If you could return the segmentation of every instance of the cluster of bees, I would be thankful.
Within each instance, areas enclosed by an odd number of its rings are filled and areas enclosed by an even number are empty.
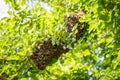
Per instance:
[[[31,60],[32,60],[39,70],[44,70],[49,63],[50,63],[53,58],[54,58],[58,59],[63,53],[67,53],[70,49],[68,48],[64,48],[64,43],[62,42],[58,45],[55,44],[55,45],[52,44],[52,40],[50,39],[47,40],[42,42],[38,44],[37,45],[35,50],[31,56],[30,55]],[[77,24],[77,28],[75,29],[77,29],[77,33],[75,34],[76,36],[76,40],[79,40],[83,34],[84,32],[84,28],[82,28],[82,25],[85,23],[81,23],[79,20],[81,16],[85,14],[85,12],[83,11],[81,11],[77,13],[70,13],[66,15],[65,16],[64,20],[66,21],[66,26],[65,26],[67,30],[67,32],[71,33],[74,26]]]

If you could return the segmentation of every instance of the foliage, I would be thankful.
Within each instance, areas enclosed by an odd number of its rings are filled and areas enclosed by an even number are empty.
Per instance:
[[[120,42],[120,1],[118,0],[4,0],[8,5],[9,3],[10,8],[8,12],[10,16],[11,17],[6,17],[0,20],[0,74],[9,80],[26,80],[30,79],[35,80],[41,79],[42,80],[48,79],[47,80],[98,80],[119,80],[120,78]],[[34,46],[37,41],[43,41],[50,38],[52,35],[52,42],[55,43],[59,42],[59,40],[65,40],[68,35],[65,33],[64,24],[65,24],[64,19],[64,15],[70,12],[74,12],[75,13],[81,10],[85,10],[86,14],[82,17],[81,17],[80,21],[88,23],[87,29],[83,37],[76,43],[74,48],[70,51],[67,53],[62,55],[57,62],[51,62],[44,71],[39,71],[34,65],[29,58],[32,53],[32,50]]]

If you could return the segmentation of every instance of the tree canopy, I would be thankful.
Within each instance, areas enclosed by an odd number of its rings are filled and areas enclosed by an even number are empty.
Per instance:
[[[120,0],[4,0],[9,7],[8,14],[11,16],[5,17],[0,20],[0,79],[5,80],[61,80],[120,80]],[[53,59],[45,69],[46,70],[40,70],[35,66],[30,57],[33,53],[33,50],[37,42],[42,42],[47,40],[51,38],[53,44],[58,44],[59,46],[60,41],[64,41],[66,47],[70,49],[67,53],[60,56],[57,61]],[[68,35],[65,30],[65,23],[64,19],[66,14],[73,13],[77,13],[82,10],[86,11],[84,15],[80,17],[79,21],[85,23],[84,27],[85,31],[83,35],[80,39],[75,42],[74,48],[70,42],[69,37],[74,36],[74,32]]]

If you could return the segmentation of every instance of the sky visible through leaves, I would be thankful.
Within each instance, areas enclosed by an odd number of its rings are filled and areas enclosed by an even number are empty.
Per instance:
[[[0,0],[0,19],[4,17],[8,16],[7,10],[8,12],[8,7],[5,3],[4,0]]]
[[[5,4],[4,0],[0,0],[0,19],[4,17],[10,16],[9,15],[7,12],[8,12],[8,8],[10,8]],[[46,10],[49,12],[52,8],[47,5],[49,4],[41,2],[40,1],[41,6]],[[32,4],[33,3],[29,3],[31,6],[28,7],[32,7]]]

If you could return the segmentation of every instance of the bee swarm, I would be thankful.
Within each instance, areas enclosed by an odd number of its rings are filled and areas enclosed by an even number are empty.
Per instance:
[[[63,53],[67,53],[69,50],[68,48],[64,49],[64,43],[62,42],[58,45],[53,45],[51,39],[46,40],[48,41],[44,41],[41,43],[37,44],[37,45],[36,49],[30,57],[34,63],[37,67],[38,69],[43,70],[44,70],[49,63],[52,59],[53,58],[54,58],[58,59]],[[81,17],[84,13],[85,12],[81,11],[76,14],[70,14],[65,16],[65,21],[67,22],[66,27],[67,30],[70,34],[72,31],[73,27],[77,24],[78,24],[77,28],[78,32],[76,34],[76,39],[79,40],[83,34],[83,30],[85,29],[82,28],[82,24],[84,23],[79,22],[80,15]]]

